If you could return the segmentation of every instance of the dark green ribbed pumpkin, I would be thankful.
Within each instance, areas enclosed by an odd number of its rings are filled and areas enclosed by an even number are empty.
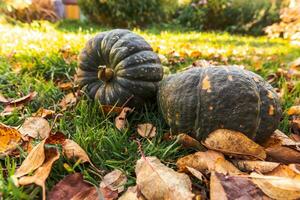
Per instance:
[[[208,134],[217,129],[222,128],[234,130],[242,132],[250,138],[260,143],[266,140],[278,126],[281,114],[281,106],[277,95],[271,86],[258,75],[252,72],[233,66],[223,66],[217,67],[213,66],[211,67],[202,67],[193,68],[183,72],[168,76],[161,81],[158,93],[158,101],[164,117],[171,128],[172,133],[191,133],[196,139],[201,140],[206,138]]]
[[[76,81],[81,87],[85,87],[85,90],[90,97],[100,101],[101,104],[106,105],[114,105],[121,106],[127,102],[126,106],[136,107],[140,106],[147,100],[155,96],[157,91],[158,82],[162,79],[163,71],[159,58],[153,51],[151,47],[142,37],[127,30],[121,29],[116,29],[114,30],[100,33],[93,38],[89,40],[84,48],[81,52],[79,58],[79,62],[76,77]]]

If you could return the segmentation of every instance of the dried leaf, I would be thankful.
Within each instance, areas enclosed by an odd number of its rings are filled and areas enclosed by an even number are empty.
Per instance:
[[[21,135],[19,131],[14,128],[10,127],[0,123],[0,157],[2,157],[8,155],[14,151],[22,142],[21,139]]]
[[[194,176],[201,181],[203,181],[205,178],[203,174],[199,171],[191,167],[186,166],[186,169]]]
[[[253,173],[249,174],[252,180],[263,192],[271,198],[276,199],[288,200],[291,199],[299,199],[300,197],[300,180],[290,178],[275,176],[266,176],[258,174],[253,172]]]
[[[298,106],[293,106],[288,109],[287,114],[290,115],[300,115],[300,105]]]
[[[132,108],[124,107],[121,113],[116,117],[115,121],[115,125],[118,130],[121,130],[125,128],[127,124],[126,115],[134,110],[130,109]]]
[[[59,105],[62,109],[62,111],[66,110],[71,107],[75,106],[77,102],[77,98],[73,92],[72,92],[68,94],[61,100],[61,103],[60,101]]]
[[[211,173],[210,184],[210,199],[213,200],[221,200],[238,199],[253,200],[251,199],[272,200],[266,196],[249,178],[241,176],[230,176],[222,174],[222,173],[213,172]]]
[[[293,163],[300,163],[300,152],[291,148],[283,146],[277,145],[276,145],[266,148],[266,151],[268,155],[269,156],[276,161],[281,162],[286,164]]]
[[[118,193],[117,191],[113,191],[110,189],[106,187],[104,188],[100,188],[101,192],[105,199],[106,200],[114,200],[118,198]]]
[[[44,139],[48,137],[50,133],[51,129],[49,124],[48,121],[41,117],[30,117],[26,119],[25,120],[25,121],[21,127],[19,128],[19,132],[21,133],[24,140],[28,140],[28,136],[29,137],[36,139]],[[25,138],[27,139],[24,139]]]
[[[37,145],[33,148],[23,162],[19,168],[18,168],[13,176],[15,178],[21,177],[28,174],[32,172],[36,169],[38,168],[44,163],[45,157],[44,147],[45,143],[46,140],[44,139]]]
[[[120,107],[108,105],[101,105],[100,108],[103,112],[104,114],[108,114],[112,113],[119,114],[122,112],[123,108],[124,107]]]
[[[54,133],[56,134],[51,134],[46,140],[46,144],[63,144],[63,143],[67,138],[63,133],[58,131],[59,132]]]
[[[182,145],[183,147],[188,148],[192,148],[196,149],[200,151],[202,150],[203,151],[207,149],[197,140],[186,134],[182,133],[177,136],[178,140],[178,143]]]
[[[188,172],[187,167],[190,167],[195,169],[203,173],[205,173],[207,170],[211,172],[212,171],[216,171],[222,173],[238,174],[242,173],[232,164],[226,160],[222,154],[211,150],[209,150],[205,152],[197,152],[193,154],[178,159],[177,163],[178,171],[181,172]]]
[[[151,138],[155,137],[156,133],[156,127],[152,125],[154,124],[149,123],[146,123],[142,124],[138,124],[137,127],[137,131],[139,135],[145,138]]]
[[[73,197],[80,192],[82,192],[90,189],[95,187],[88,183],[83,180],[83,175],[79,173],[75,173],[67,176],[53,187],[49,193],[48,195],[48,199],[51,200],[69,200]]]
[[[272,136],[270,137],[274,139],[276,145],[281,145],[290,147],[295,149],[299,149],[300,151],[299,145],[300,147],[300,142],[297,142],[293,140],[285,134],[282,132],[278,130],[275,130]]]
[[[300,142],[300,135],[295,134],[291,134],[290,137],[292,139],[297,142]],[[300,125],[300,124],[299,123],[299,125]],[[299,130],[300,130],[300,129],[299,128]]]
[[[192,187],[191,181],[187,175],[176,172],[172,169],[167,167],[160,162],[156,157],[144,157],[137,161],[135,172],[136,170],[136,178],[137,186],[146,199],[165,200],[165,199],[180,200],[184,199],[186,200],[190,200],[193,198]]]
[[[267,173],[273,170],[281,164],[279,163],[273,162],[261,161],[257,161],[239,160],[234,160],[232,161],[236,167],[242,171],[251,172],[255,171],[263,174]]]
[[[298,136],[296,140],[295,136],[294,139],[296,142],[300,142],[300,115],[299,117],[297,116],[298,117],[293,117],[291,121],[291,129],[292,133],[298,134],[296,135]]]
[[[36,170],[32,176],[24,176],[19,179],[18,182],[19,185],[26,185],[34,183],[37,185],[41,186],[43,191],[43,200],[46,200],[46,193],[45,182],[49,175],[52,168],[53,163],[57,160],[58,160],[60,156],[58,150],[55,148],[50,148],[45,150],[45,162]]]
[[[58,84],[58,88],[62,90],[62,91],[66,91],[71,89],[75,87],[74,86],[72,82],[63,82],[65,83],[60,83]]]
[[[103,200],[101,199],[105,200],[109,200],[110,199],[105,199],[99,190],[95,187],[90,187],[89,189],[78,192],[76,195],[71,198],[71,200]]]
[[[127,181],[127,178],[125,174],[121,171],[117,169],[107,174],[103,177],[103,179],[100,184],[100,188],[107,188],[111,191],[116,192],[117,194],[122,192],[124,191],[124,187]]]
[[[300,174],[291,167],[286,165],[280,165],[278,166],[271,171],[265,174],[266,175],[270,176],[274,176],[285,177],[297,180],[300,180]]]
[[[37,93],[38,92],[32,92],[27,95],[18,99],[10,101],[7,103],[4,109],[1,113],[0,115],[3,116],[11,115],[15,110],[18,110],[23,108],[25,103],[26,103],[30,101],[36,97]]]
[[[118,200],[146,200],[140,192],[137,187],[138,186],[133,186],[135,187],[129,187],[127,190]]]
[[[41,108],[39,108],[37,112],[32,115],[35,117],[50,118],[54,117],[55,113],[55,111],[47,109]]]
[[[202,172],[204,172],[207,170],[212,171],[210,170],[214,170],[215,166],[215,163],[217,159],[224,159],[224,156],[220,153],[210,150],[209,150],[205,152],[197,152],[193,154],[188,155],[178,159],[176,164],[179,172],[185,172],[187,171],[186,167],[190,167]]]
[[[30,101],[36,97],[37,93],[38,92],[30,92],[29,94],[18,99],[10,101],[9,104],[11,105],[15,105],[24,104]]]
[[[76,158],[81,160],[81,164],[82,163],[88,162],[91,163],[91,161],[89,157],[85,151],[75,142],[74,141],[69,139],[65,139],[63,143],[62,144],[63,152],[64,156],[65,156],[69,159]]]
[[[266,153],[262,147],[250,139],[242,133],[235,131],[224,129],[219,129],[215,131],[214,131],[208,135],[208,136],[203,143],[203,145],[209,149],[216,150],[228,155],[242,157],[259,158],[257,159],[264,160],[266,157]]]

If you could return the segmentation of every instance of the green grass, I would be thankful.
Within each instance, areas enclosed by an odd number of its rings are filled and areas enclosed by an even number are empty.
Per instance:
[[[0,117],[0,122],[15,126],[21,124],[23,120],[41,107],[52,109],[60,113],[60,108],[56,105],[65,94],[59,90],[56,82],[60,80],[72,80],[76,65],[76,56],[84,46],[86,41],[96,33],[107,29],[95,25],[70,21],[65,21],[57,24],[52,24],[45,22],[35,22],[31,25],[25,24],[12,25],[8,24],[0,24],[0,92],[8,97],[16,98],[26,94],[31,91],[37,91],[38,95],[35,100],[26,105],[25,109],[10,116]],[[129,119],[129,129],[120,132],[114,126],[114,116],[105,116],[101,113],[97,104],[84,97],[74,109],[62,112],[63,116],[54,126],[54,130],[60,130],[77,142],[86,150],[96,166],[109,171],[117,168],[123,170],[129,178],[128,185],[133,185],[135,181],[134,168],[136,160],[140,158],[140,154],[136,140],[141,141],[143,152],[148,156],[152,155],[158,157],[170,167],[174,167],[176,159],[191,152],[180,148],[176,141],[163,141],[163,135],[168,132],[168,128],[155,107],[149,105],[141,112],[135,112]],[[240,36],[214,32],[208,33],[187,31],[179,27],[154,27],[143,30],[133,30],[143,36],[153,47],[155,51],[169,58],[171,50],[181,54],[197,51],[201,52],[201,59],[213,60],[223,64],[240,64],[266,78],[280,67],[286,68],[289,62],[300,56],[299,47],[292,46],[286,41],[279,39],[269,39],[261,37]],[[39,187],[29,186],[16,188],[8,177],[27,155],[22,154],[20,158],[7,158],[1,161],[2,175],[0,172],[0,191],[5,199],[20,199],[37,198],[42,194]],[[79,165],[61,158],[55,165],[51,174],[47,181],[48,190],[67,174],[76,171],[82,172],[87,180],[97,186],[100,179],[88,165]],[[158,136],[152,140],[143,139],[137,136],[136,125],[143,122],[151,122],[157,127]],[[285,110],[294,104],[295,99],[300,96],[300,86],[299,80],[294,89],[284,94],[282,105]],[[186,57],[183,62],[172,64],[166,64],[172,73],[182,70],[197,59]],[[273,84],[274,87],[287,88],[287,81],[283,76]],[[285,114],[279,129],[289,133],[288,118]],[[71,47],[65,58],[61,50],[67,46]],[[63,166],[64,162],[73,168],[68,170]],[[0,106],[0,111],[4,108]]]

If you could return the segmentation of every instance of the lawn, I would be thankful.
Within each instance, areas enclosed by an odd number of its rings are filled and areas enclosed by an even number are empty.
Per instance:
[[[47,22],[35,22],[30,25],[26,24],[0,24],[0,93],[7,97],[16,98],[23,96],[35,90],[38,94],[34,101],[29,102],[22,111],[15,112],[8,116],[0,116],[0,122],[14,126],[20,125],[26,117],[30,116],[41,107],[54,110],[63,115],[53,126],[54,130],[59,130],[77,142],[82,148],[86,150],[94,164],[99,168],[107,170],[120,169],[125,172],[129,179],[127,185],[135,185],[134,169],[136,160],[140,158],[141,153],[136,141],[141,141],[143,153],[148,156],[156,156],[170,167],[175,167],[176,159],[191,152],[191,150],[182,149],[176,140],[166,141],[163,136],[170,131],[154,105],[146,105],[143,111],[133,113],[129,118],[129,128],[120,132],[114,126],[114,116],[106,116],[101,113],[98,104],[83,96],[75,108],[64,111],[57,105],[67,92],[61,91],[58,87],[58,81],[72,82],[77,63],[76,57],[84,46],[86,41],[97,33],[107,29],[99,26],[72,21],[64,21],[56,24],[51,24]],[[280,69],[288,69],[288,63],[300,56],[299,47],[290,45],[288,41],[280,39],[269,39],[265,37],[257,37],[233,35],[228,33],[210,32],[211,33],[185,30],[180,27],[152,27],[143,30],[135,29],[133,31],[143,36],[152,46],[154,50],[169,61],[163,63],[167,72],[174,73],[182,70],[197,60],[203,59],[221,64],[233,64],[242,65],[268,79]],[[18,158],[6,158],[1,160],[0,193],[8,199],[19,199],[38,198],[41,194],[40,188],[32,186],[17,188],[13,185],[11,180],[4,178],[13,173],[16,168],[26,156],[25,152]],[[88,165],[78,165],[61,158],[55,165],[47,182],[48,190],[66,175],[75,171],[79,171],[83,173],[86,180],[98,186],[100,178]],[[284,76],[277,76],[275,81],[270,83],[276,88],[283,89],[282,104],[284,112],[294,104],[300,94],[300,83],[296,80],[287,80]],[[151,140],[139,138],[135,131],[136,124],[149,121],[157,127],[158,136]],[[288,117],[285,113],[279,128],[288,134],[289,130]],[[295,86],[291,89],[290,83],[294,81]],[[0,112],[4,109],[0,106]]]

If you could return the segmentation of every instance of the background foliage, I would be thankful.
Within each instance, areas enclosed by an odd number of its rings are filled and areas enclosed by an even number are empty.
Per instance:
[[[170,0],[128,0],[124,1],[116,0],[101,0],[103,1],[95,0],[79,0],[79,4],[84,14],[89,17],[89,19],[95,22],[102,24],[109,25],[126,27],[131,26],[143,26],[147,25],[151,23],[160,22],[169,18],[175,10],[177,5],[176,1]]]
[[[180,24],[193,28],[198,29],[204,29],[225,30],[227,31],[244,33],[246,32],[256,34],[261,34],[264,27],[271,24],[275,22],[279,19],[279,12],[281,5],[281,0],[254,0],[250,1],[240,0],[193,0],[191,3],[184,6],[179,11],[177,18]]]

